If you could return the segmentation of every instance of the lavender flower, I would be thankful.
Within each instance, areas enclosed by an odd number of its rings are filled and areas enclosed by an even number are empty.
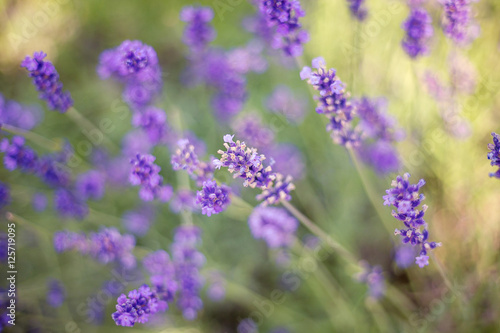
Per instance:
[[[414,59],[419,56],[426,55],[428,52],[428,41],[433,35],[432,21],[430,16],[424,8],[412,8],[409,16],[403,24],[402,28],[406,31],[406,35],[402,42],[402,47],[409,56]]]
[[[225,210],[230,203],[230,188],[223,184],[219,187],[216,182],[212,180],[209,180],[204,182],[201,190],[197,192],[196,203],[200,206],[202,210],[202,214],[209,216],[209,217],[213,214],[218,214]]]
[[[25,138],[18,136],[14,136],[10,143],[7,138],[2,139],[0,143],[0,152],[4,152],[4,165],[7,170],[12,171],[16,169],[19,169],[24,172],[34,172],[36,168],[38,157],[36,153],[29,147],[25,145]]]
[[[262,54],[264,47],[263,43],[257,40],[253,40],[244,47],[241,47],[228,51],[227,56],[228,66],[238,73],[245,74],[249,72],[264,73],[267,69],[268,65],[266,60]]]
[[[351,14],[353,17],[360,21],[362,21],[366,19],[367,15],[367,10],[365,4],[365,0],[347,0]]]
[[[406,268],[410,266],[415,262],[415,258],[416,252],[414,247],[409,244],[403,244],[395,249],[395,255],[394,260],[397,265],[401,268]]]
[[[182,8],[180,15],[181,21],[188,23],[185,28],[183,38],[183,42],[190,47],[193,51],[198,52],[204,49],[209,43],[215,39],[216,33],[212,26],[208,23],[212,21],[214,15],[213,10],[209,7],[197,7],[187,6]]]
[[[160,250],[149,254],[142,261],[144,267],[150,274],[150,278],[154,290],[155,290],[162,300],[169,302],[173,301],[175,294],[178,289],[178,283],[176,280],[176,269],[174,264],[170,259],[170,257],[166,251]]]
[[[43,181],[50,186],[55,187],[64,187],[69,185],[70,181],[70,174],[65,165],[66,160],[61,160],[61,156],[56,155],[46,155],[41,157],[38,162],[37,165],[36,175]]]
[[[61,282],[57,280],[53,279],[48,282],[48,289],[46,298],[47,302],[51,307],[56,308],[60,307],[64,302],[66,296],[65,293],[65,289]]]
[[[196,203],[196,193],[190,190],[185,190],[181,189],[176,192],[173,198],[170,203],[170,207],[171,211],[175,213],[179,213],[184,210],[194,212],[200,209]]]
[[[301,25],[298,19],[306,14],[302,9],[298,0],[284,0],[280,1],[268,0],[259,0],[258,3],[261,16],[266,20],[268,26],[274,28],[273,40],[271,46],[275,49],[281,49],[285,55],[294,57],[302,55],[303,49],[303,44],[309,40],[309,36],[307,32],[301,29]]]
[[[43,113],[41,109],[36,106],[32,106],[22,105],[16,101],[10,100],[6,100],[0,92],[0,128],[2,124],[7,124],[21,129],[30,130],[40,123],[43,117]]]
[[[131,160],[133,167],[129,177],[129,182],[134,186],[140,185],[141,187],[139,194],[140,198],[145,201],[151,201],[156,198],[164,202],[169,200],[172,194],[172,188],[167,185],[163,185],[163,177],[159,175],[160,167],[152,162],[156,161],[154,156],[147,154],[143,155],[137,154],[136,158]]]
[[[391,172],[395,172],[399,169],[401,165],[399,153],[395,148],[391,142],[384,140],[379,140],[374,143],[363,143],[361,147],[358,150],[358,152],[364,162],[372,166],[376,172],[380,175],[385,175]]]
[[[42,51],[34,53],[33,58],[27,56],[20,66],[25,68],[30,72],[29,76],[33,78],[33,83],[40,93],[38,98],[45,99],[50,110],[57,110],[62,113],[66,112],[73,104],[70,94],[62,91],[63,87],[62,83],[59,80],[59,75],[52,63],[49,61],[42,60],[48,55]]]
[[[67,231],[59,231],[54,233],[53,240],[54,247],[57,253],[76,250],[82,254],[88,254],[89,248],[86,236],[84,233],[78,233]]]
[[[81,198],[85,200],[90,199],[99,200],[103,197],[105,189],[105,179],[104,175],[100,172],[95,170],[91,170],[78,176],[75,186],[77,192]]]
[[[42,193],[35,193],[32,197],[32,203],[33,209],[37,212],[41,212],[45,210],[47,206],[48,202],[47,196]]]
[[[237,333],[258,333],[258,325],[250,318],[245,318],[239,322],[237,329]]]
[[[0,209],[7,205],[11,203],[10,189],[8,185],[2,182],[0,182]]]
[[[289,120],[293,122],[298,124],[303,120],[307,105],[306,101],[301,97],[296,97],[296,95],[288,86],[280,85],[282,86],[277,86],[266,102],[266,107],[270,109],[273,112],[281,114],[285,116]]]
[[[171,159],[172,168],[176,171],[181,170],[185,170],[189,175],[193,175],[193,173],[197,170],[199,166],[199,162],[197,154],[195,152],[195,147],[186,139],[182,139],[177,142],[177,148]]]
[[[491,151],[487,154],[487,158],[492,162],[489,163],[493,166],[499,167],[499,168],[496,172],[492,173],[489,174],[490,177],[500,178],[500,136],[496,133],[491,133],[491,134],[493,138],[493,143],[488,143],[488,149]]]
[[[359,135],[352,129],[352,122],[354,114],[354,109],[350,101],[350,95],[345,89],[345,85],[336,74],[336,69],[326,69],[326,62],[322,57],[318,57],[312,60],[312,67],[318,70],[314,71],[309,67],[304,67],[300,73],[301,79],[307,81],[315,90],[319,91],[319,96],[314,96],[317,101],[316,113],[325,114],[330,121],[327,130],[331,131],[331,135],[334,142],[348,147],[359,145]]]
[[[363,136],[373,139],[391,141],[397,141],[403,138],[404,134],[396,128],[397,121],[387,113],[387,102],[385,98],[371,98],[363,97],[358,99],[353,100],[353,104],[360,119],[359,125],[359,129],[363,132]]]
[[[123,155],[131,158],[135,157],[139,153],[149,153],[152,149],[154,145],[150,140],[149,136],[144,130],[140,129],[136,129],[129,132],[123,137],[122,142],[122,153]]]
[[[380,299],[385,293],[386,287],[384,278],[382,272],[382,268],[379,266],[371,266],[365,262],[361,262],[360,264],[364,270],[358,276],[358,281],[368,284],[368,293],[370,297],[376,299]]]
[[[403,177],[399,176],[391,184],[392,188],[386,191],[387,195],[383,197],[384,201],[384,205],[392,205],[397,209],[392,211],[392,216],[403,222],[406,229],[395,229],[395,235],[400,235],[404,244],[409,243],[413,246],[420,246],[420,257],[417,257],[417,262],[421,268],[426,261],[425,259],[428,250],[441,246],[441,243],[431,242],[428,241],[428,235],[427,224],[423,219],[427,206],[423,205],[421,210],[417,210],[418,207],[425,198],[423,194],[419,194],[420,188],[426,184],[422,178],[417,184],[410,184],[408,180],[410,176],[407,172]]]
[[[303,179],[305,171],[305,166],[302,154],[298,147],[292,144],[288,143],[279,143],[263,150],[266,156],[272,156],[273,163],[272,165],[272,169],[282,174],[290,175],[294,180]]]
[[[88,208],[85,202],[83,201],[71,191],[63,188],[59,188],[55,193],[54,198],[54,206],[57,211],[61,217],[66,218],[74,218],[78,220],[82,220],[84,218],[88,215]]]
[[[443,1],[444,11],[442,20],[444,35],[450,39],[460,46],[466,45],[473,41],[479,34],[479,27],[473,20],[472,15],[471,0],[447,0]]]
[[[165,136],[167,132],[168,126],[167,121],[167,117],[164,110],[155,107],[149,106],[139,112],[135,113],[132,119],[132,123],[134,126],[142,128],[147,135],[151,143],[156,144],[160,142]]]
[[[138,236],[144,236],[149,230],[151,226],[155,216],[154,211],[151,207],[147,206],[143,206],[137,210],[132,211],[128,211],[123,215],[122,220],[124,226],[126,230]]]
[[[253,211],[249,218],[248,223],[251,231],[254,238],[265,240],[268,246],[272,248],[287,247],[291,246],[294,240],[295,233],[298,226],[298,221],[287,213],[285,209],[274,207],[256,207]]]
[[[233,122],[232,127],[237,135],[244,140],[253,146],[260,149],[271,145],[274,140],[274,134],[272,130],[266,126],[263,125],[260,117],[257,113],[252,113],[244,116],[238,119]]]
[[[172,246],[171,251],[176,270],[176,275],[179,286],[177,305],[182,311],[184,318],[188,320],[194,320],[199,310],[203,307],[203,303],[199,295],[200,291],[203,286],[204,282],[199,272],[199,268],[205,263],[205,257],[196,249],[201,241],[201,230],[195,226],[181,226],[176,229]]]
[[[168,304],[159,298],[155,291],[151,290],[148,285],[144,284],[136,290],[133,290],[128,293],[128,297],[123,294],[117,299],[116,311],[112,315],[113,321],[119,326],[133,327],[135,323],[146,323],[149,319],[150,315],[154,314],[160,311],[166,311]]]

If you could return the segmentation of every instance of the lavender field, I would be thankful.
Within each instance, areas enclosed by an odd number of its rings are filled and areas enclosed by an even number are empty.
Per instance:
[[[493,0],[253,0],[145,1],[5,0],[0,3],[0,194],[0,332],[296,333],[301,332],[500,332],[500,134],[500,2]]]

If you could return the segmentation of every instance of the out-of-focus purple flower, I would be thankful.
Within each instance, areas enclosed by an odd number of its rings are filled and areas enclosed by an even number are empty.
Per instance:
[[[42,51],[34,53],[33,57],[26,57],[20,65],[29,71],[29,76],[33,78],[33,83],[39,92],[39,98],[46,100],[49,109],[53,110],[57,110],[62,113],[66,112],[73,104],[73,100],[68,92],[63,92],[63,86],[59,79],[59,75],[52,63],[49,61],[42,60],[48,55]]]
[[[428,241],[428,235],[427,224],[423,218],[428,206],[422,205],[422,211],[417,208],[425,198],[423,194],[419,194],[420,188],[426,184],[422,178],[417,184],[410,184],[409,179],[410,175],[406,173],[402,176],[398,176],[391,184],[392,188],[386,191],[387,195],[383,197],[385,205],[393,206],[397,209],[392,211],[392,216],[403,222],[406,229],[395,229],[395,235],[400,235],[404,244],[410,243],[413,246],[420,247],[420,258],[427,255],[427,251],[435,248],[441,246],[441,243],[431,242]]]
[[[258,325],[250,318],[246,318],[239,322],[237,329],[237,333],[258,333]]]
[[[294,57],[302,55],[303,49],[303,44],[309,40],[309,36],[307,32],[301,29],[302,27],[298,19],[306,14],[302,9],[298,0],[284,0],[280,1],[268,0],[259,0],[258,4],[261,16],[265,19],[268,26],[273,28],[273,37],[271,45],[274,49],[281,49],[285,55]]]
[[[360,21],[362,21],[366,19],[368,13],[365,4],[365,0],[347,0],[350,12],[353,17]]]
[[[36,106],[32,106],[22,105],[16,101],[10,100],[6,100],[0,92],[0,128],[2,124],[7,124],[21,129],[30,130],[40,123],[43,118],[43,113],[41,109]]]
[[[283,115],[290,121],[296,123],[300,123],[303,119],[306,111],[307,103],[304,98],[298,97],[296,95],[289,87],[282,85],[277,86],[266,102],[266,107],[272,111]]]
[[[135,186],[140,185],[141,187],[139,194],[140,198],[145,201],[151,201],[155,199],[165,202],[169,200],[172,195],[172,188],[168,185],[163,185],[163,177],[159,175],[160,167],[154,163],[156,158],[152,155],[146,154],[143,155],[137,154],[135,159],[130,160],[133,166],[129,178],[130,183]]]
[[[336,69],[326,69],[326,62],[322,57],[318,57],[312,60],[312,67],[318,70],[314,71],[308,67],[304,67],[300,74],[301,79],[307,81],[313,88],[319,92],[319,96],[315,96],[317,103],[316,112],[327,116],[330,121],[326,129],[331,131],[331,135],[334,142],[348,147],[355,147],[359,145],[359,136],[353,128],[352,123],[354,114],[354,110],[350,100],[350,94],[345,90],[345,85],[336,74]]]
[[[362,282],[367,284],[368,288],[368,293],[370,297],[375,299],[379,299],[384,296],[386,288],[385,283],[384,277],[382,273],[382,268],[379,266],[373,266],[373,267],[366,262],[361,262],[360,264],[364,270],[358,275],[358,281]]]
[[[288,247],[292,245],[298,225],[298,221],[287,213],[283,208],[271,207],[256,207],[253,211],[249,218],[248,223],[251,231],[254,238],[259,239],[263,239],[270,248]]]
[[[167,302],[160,299],[154,290],[151,290],[148,285],[144,284],[136,290],[133,290],[128,293],[128,297],[123,294],[117,299],[116,311],[111,315],[117,326],[133,327],[135,323],[145,323],[149,320],[150,316],[160,311],[162,312],[167,310],[168,306]]]
[[[173,242],[171,248],[171,252],[176,271],[176,276],[179,286],[177,302],[177,306],[181,309],[183,315],[186,320],[194,320],[197,316],[198,311],[202,310],[203,303],[200,297],[200,291],[204,284],[204,280],[200,274],[199,269],[205,264],[205,257],[196,249],[201,241],[201,230],[195,226],[181,226],[176,229]]]
[[[88,209],[87,204],[71,191],[64,188],[59,188],[54,195],[54,206],[57,211],[61,217],[66,218],[73,218],[78,220],[82,220],[84,218],[88,215]]]
[[[364,162],[372,166],[377,173],[381,175],[387,174],[391,172],[396,172],[400,168],[401,164],[399,154],[391,142],[384,140],[379,140],[374,143],[366,144],[362,145],[358,152]]]
[[[151,143],[155,144],[160,142],[165,136],[168,129],[167,118],[164,110],[151,106],[149,106],[142,110],[135,113],[132,119],[132,123],[134,126],[142,128],[147,135]]]
[[[33,209],[37,212],[41,212],[45,210],[48,204],[48,200],[45,194],[41,193],[35,193],[32,197],[32,203]]]
[[[0,233],[0,261],[3,265],[6,261],[7,263],[8,253],[8,238],[7,233],[1,232]],[[1,183],[0,185],[0,192],[1,190]],[[1,205],[1,201],[0,200],[0,205]]]
[[[180,170],[184,170],[191,175],[197,170],[199,162],[197,155],[194,151],[195,149],[193,145],[186,139],[182,139],[177,142],[177,148],[171,159],[172,168],[176,171]]]
[[[47,303],[52,307],[57,308],[61,306],[64,302],[66,295],[65,289],[63,285],[60,281],[53,279],[48,282],[48,289],[46,297]]]
[[[428,52],[428,43],[433,34],[432,21],[430,16],[424,8],[411,8],[410,14],[406,21],[403,22],[402,28],[406,31],[406,35],[402,42],[402,46],[405,52],[413,59],[427,54]]]
[[[60,187],[67,186],[70,182],[70,176],[69,172],[66,167],[62,162],[58,160],[57,156],[51,155],[45,155],[39,159],[37,167],[36,174],[47,184],[53,187]]]
[[[180,15],[180,20],[187,23],[184,31],[183,38],[183,42],[195,52],[199,52],[206,48],[209,43],[215,39],[216,35],[215,29],[210,24],[214,16],[213,10],[209,7],[199,7],[187,6],[182,8]]]
[[[150,140],[146,132],[142,129],[139,129],[128,132],[123,138],[122,141],[122,151],[123,155],[131,158],[136,156],[139,153],[148,153],[153,149],[153,144]]]
[[[267,69],[268,65],[266,60],[262,54],[264,46],[262,43],[256,40],[249,42],[245,47],[241,47],[228,51],[227,56],[228,65],[234,70],[239,73],[244,74],[249,72],[264,73]]]
[[[493,138],[493,143],[489,143],[487,148],[491,151],[487,154],[487,158],[491,161],[490,164],[495,167],[499,167],[499,168],[496,172],[492,173],[489,174],[490,177],[500,178],[500,136],[496,133],[491,133],[491,134]]]
[[[223,300],[225,296],[226,292],[226,283],[223,276],[222,276],[221,272],[214,270],[209,273],[207,279],[208,277],[208,282],[207,294],[209,298],[213,301],[217,302]]]
[[[443,2],[444,10],[442,20],[444,34],[458,45],[461,46],[471,43],[474,39],[478,37],[480,30],[479,26],[474,21],[472,16],[473,16],[471,5],[472,0],[445,0]]]
[[[99,200],[103,197],[105,189],[105,177],[101,172],[94,170],[89,171],[79,175],[76,180],[75,186],[77,192],[81,198],[85,200],[90,199]]]
[[[162,299],[168,302],[173,301],[175,294],[178,289],[178,283],[176,280],[176,268],[167,252],[163,250],[159,250],[149,254],[143,259],[142,263],[144,267],[149,273],[153,288]]]
[[[415,262],[416,252],[414,247],[409,244],[404,244],[400,246],[398,246],[395,250],[395,255],[394,260],[397,265],[401,268],[406,268],[410,266]]]
[[[279,143],[263,150],[266,156],[270,156],[274,163],[272,165],[273,170],[280,173],[292,176],[295,180],[303,178],[305,170],[305,166],[302,154],[298,148],[294,145],[289,143]]]
[[[451,90],[438,78],[436,74],[430,71],[426,71],[422,79],[426,87],[427,92],[429,93],[432,98],[441,103],[449,101],[451,97]]]
[[[53,242],[55,250],[59,253],[63,252],[76,250],[82,254],[88,254],[89,248],[87,239],[85,233],[79,233],[67,231],[59,231],[54,233]]]
[[[132,211],[128,211],[123,215],[122,220],[124,226],[126,230],[138,236],[144,236],[149,230],[153,222],[155,216],[154,211],[151,207],[147,206],[143,206],[136,210]]]
[[[209,216],[213,214],[218,214],[225,210],[230,203],[230,188],[223,184],[219,187],[216,182],[212,180],[209,180],[204,182],[201,190],[197,192],[196,202],[201,208],[203,214]]]
[[[429,264],[428,259],[429,261],[429,256],[427,256],[423,254],[421,254],[418,258],[417,256],[415,262],[421,269]]]
[[[397,141],[402,139],[405,134],[396,128],[397,122],[387,111],[387,102],[385,98],[372,98],[362,97],[353,101],[353,104],[360,119],[359,127],[365,137],[390,141]]]
[[[255,113],[250,113],[236,120],[232,123],[232,127],[236,134],[240,138],[250,145],[260,149],[267,147],[271,145],[274,139],[274,134],[272,130],[268,127],[263,124],[261,119],[259,115]]]
[[[190,190],[181,189],[175,193],[173,198],[170,203],[170,209],[175,213],[179,213],[184,210],[194,212],[200,209],[196,203],[196,193]]]
[[[7,205],[9,205],[11,201],[10,190],[9,186],[6,184],[2,182],[0,182],[0,209]]]
[[[34,172],[36,169],[38,157],[36,153],[29,147],[25,145],[25,138],[18,136],[14,136],[10,143],[7,138],[2,139],[0,143],[0,152],[4,152],[4,165],[7,170],[12,171],[16,169],[19,169],[24,172]]]

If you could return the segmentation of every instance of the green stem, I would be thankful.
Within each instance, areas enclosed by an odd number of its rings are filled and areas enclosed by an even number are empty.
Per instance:
[[[8,132],[12,134],[22,136],[41,147],[52,151],[56,151],[61,150],[62,144],[48,139],[33,132],[29,131],[19,128],[6,124],[1,124],[0,130]]]

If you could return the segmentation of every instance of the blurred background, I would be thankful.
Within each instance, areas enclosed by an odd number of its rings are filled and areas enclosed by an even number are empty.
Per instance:
[[[442,9],[438,1],[426,3],[435,29],[429,56],[412,61],[399,46],[405,32],[400,28],[409,11],[404,1],[367,0],[368,16],[364,23],[353,20],[345,1],[301,0],[306,15],[301,21],[311,37],[297,63],[279,61],[279,57],[269,55],[267,72],[247,74],[248,97],[241,115],[256,112],[274,133],[276,142],[296,145],[302,165],[291,203],[360,259],[382,267],[386,286],[385,296],[376,300],[369,296],[366,285],[355,280],[358,270],[345,262],[338,253],[329,253],[323,261],[311,261],[308,249],[294,249],[289,255],[269,250],[264,242],[253,239],[246,222],[251,211],[246,205],[232,205],[225,213],[209,217],[195,213],[192,220],[203,229],[203,242],[200,249],[207,259],[203,275],[220,274],[225,294],[219,301],[206,296],[212,281],[208,278],[203,292],[204,308],[195,321],[186,321],[175,307],[146,324],[129,328],[117,327],[111,318],[117,298],[101,292],[104,281],[123,280],[123,293],[145,282],[144,272],[124,273],[72,252],[57,254],[52,246],[52,234],[59,230],[94,232],[101,226],[114,226],[123,232],[122,215],[138,203],[137,190],[129,187],[107,188],[103,200],[89,203],[90,213],[83,221],[63,220],[51,209],[39,214],[31,207],[32,194],[46,191],[46,186],[35,178],[0,168],[0,180],[11,185],[12,204],[2,209],[2,229],[6,229],[5,212],[9,211],[24,219],[17,226],[18,303],[16,327],[6,329],[15,332],[235,332],[240,321],[249,317],[258,322],[258,332],[305,332],[500,332],[500,211],[497,206],[500,195],[500,182],[487,176],[494,171],[486,157],[492,132],[500,130],[500,62],[500,2],[492,0],[481,0],[473,5],[482,33],[468,48],[457,50],[444,36],[439,25]],[[181,83],[189,49],[181,42],[185,24],[179,20],[179,10],[186,5],[212,6],[215,13],[213,23],[218,35],[212,44],[228,50],[246,45],[253,37],[243,26],[244,19],[257,11],[250,2],[233,0],[152,2],[87,0],[9,1],[0,2],[0,90],[4,98],[41,107],[44,120],[33,132],[58,142],[66,137],[78,151],[79,143],[90,140],[74,122],[63,114],[46,110],[20,63],[26,56],[43,49],[58,70],[65,89],[70,91],[79,112],[95,125],[108,118],[114,127],[107,135],[117,146],[132,128],[130,113],[116,111],[127,106],[121,101],[121,85],[110,80],[100,80],[96,72],[100,52],[117,46],[124,40],[140,40],[156,49],[162,70],[163,94],[158,105],[166,111],[168,121],[179,130],[189,130],[205,142],[208,155],[222,148],[222,135],[233,132],[231,125],[214,117],[210,104],[211,90],[205,86],[187,87]],[[409,172],[413,183],[424,177],[427,183],[422,189],[429,207],[426,217],[432,239],[444,245],[435,250],[436,261],[423,269],[413,265],[405,269],[393,262],[400,240],[392,231],[399,225],[381,199],[397,174],[380,176],[364,165],[358,173],[345,149],[333,143],[325,130],[326,120],[317,114],[309,86],[299,78],[301,66],[322,55],[329,66],[335,68],[353,96],[386,97],[389,111],[407,134],[397,145],[403,164],[399,173]],[[139,258],[154,250],[169,249],[174,231],[182,219],[165,204],[157,204],[154,223],[146,234],[136,238],[135,255]],[[445,83],[450,81],[452,56],[466,58],[471,89],[456,98],[453,106],[437,102],[429,83],[430,75]],[[295,122],[269,111],[266,101],[278,85],[287,85],[304,109],[303,121]],[[153,150],[166,182],[176,187],[178,180],[170,165],[171,149],[159,145]],[[62,281],[65,291],[65,303],[56,309],[46,304],[50,279]],[[458,111],[463,121],[457,126],[448,124],[443,114],[448,107]],[[89,169],[91,152],[80,154],[84,159],[72,169],[77,173]],[[242,199],[256,206],[254,189],[239,188]],[[296,236],[307,241],[309,232],[301,226]],[[215,176],[229,183],[230,177],[222,170]],[[272,300],[277,289],[284,293],[279,302]],[[446,286],[444,275],[453,286]]]

